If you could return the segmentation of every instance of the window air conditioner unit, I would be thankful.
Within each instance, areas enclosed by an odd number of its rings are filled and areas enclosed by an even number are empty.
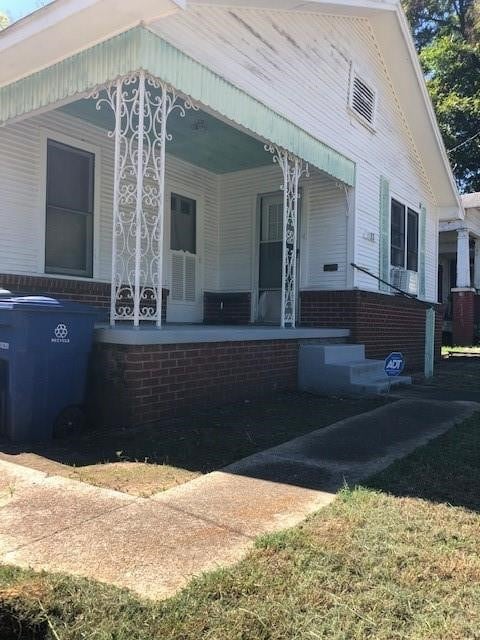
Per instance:
[[[411,295],[418,295],[418,274],[417,272],[397,267],[391,267],[390,276],[390,281],[392,285]]]

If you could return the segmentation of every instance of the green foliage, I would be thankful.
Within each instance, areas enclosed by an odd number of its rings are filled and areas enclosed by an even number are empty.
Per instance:
[[[426,74],[427,84],[436,112],[440,127],[447,149],[451,150],[449,155],[460,189],[467,191],[480,191],[480,44],[471,44],[458,36],[443,35],[436,38],[420,52],[420,57]]]
[[[449,156],[460,190],[465,191],[480,191],[480,0],[403,0],[403,5],[411,25],[414,37],[426,77],[428,87]]]
[[[445,35],[457,35],[468,41],[474,41],[477,34],[478,37],[480,3],[476,0],[403,0],[403,6],[410,24],[419,50],[428,45],[438,36]]]

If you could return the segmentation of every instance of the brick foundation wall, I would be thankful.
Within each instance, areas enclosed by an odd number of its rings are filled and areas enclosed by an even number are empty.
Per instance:
[[[480,296],[477,292],[474,297],[474,322],[477,326],[478,325],[480,324]]]
[[[470,346],[474,344],[475,324],[475,291],[471,289],[466,290],[452,289],[452,306],[453,314],[452,320],[453,346]]]
[[[250,292],[218,293],[204,292],[204,324],[249,324],[251,317],[251,296]]]
[[[276,341],[258,341],[136,346],[105,344],[96,344],[92,355],[88,404],[92,421],[98,426],[129,426],[154,421],[166,415],[178,415],[199,407],[220,405],[229,402],[252,398],[282,390],[295,390],[297,383],[297,368],[298,340],[280,340]]]
[[[62,299],[68,299],[107,311],[110,307],[110,284],[92,281],[59,278],[44,276],[37,276],[10,274],[0,274],[0,287],[11,291],[15,294],[26,295],[45,295]],[[168,289],[163,289],[162,310],[162,318],[166,320]]]
[[[407,298],[357,290],[347,291],[301,291],[300,296],[300,319],[303,326],[348,328],[351,332],[350,342],[365,344],[367,358],[384,359],[391,351],[402,351],[406,359],[406,367],[409,372],[423,371],[424,365],[425,325],[425,306]],[[437,361],[441,356],[441,349],[443,318],[443,305],[435,305],[436,315],[435,356]]]

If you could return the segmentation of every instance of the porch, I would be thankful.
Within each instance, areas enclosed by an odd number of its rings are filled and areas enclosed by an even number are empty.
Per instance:
[[[443,327],[445,344],[462,345],[470,346],[480,338],[480,298],[478,294],[480,287],[480,227],[475,219],[467,218],[462,221],[452,221],[440,223],[438,288],[439,302],[445,305],[445,313]]]
[[[298,325],[300,289],[346,289],[352,279],[347,252],[354,245],[352,212],[354,172],[353,163],[226,82],[146,30],[137,28],[57,65],[54,79],[46,69],[42,94],[28,78],[20,82],[35,95],[28,105],[19,106],[4,128],[7,153],[23,139],[33,140],[32,161],[41,178],[36,201],[45,203],[14,223],[26,230],[29,226],[39,237],[30,249],[5,258],[19,274],[111,286],[108,321],[160,327],[166,322],[237,324],[264,322],[283,327]],[[114,67],[119,50],[131,52],[129,71]],[[71,78],[78,66],[75,92],[70,93],[57,77]],[[24,176],[18,175],[23,197],[11,205],[25,208]],[[237,309],[233,315],[225,313],[226,298]],[[196,72],[202,76],[202,86],[191,78]],[[156,53],[143,60],[146,51]],[[86,64],[91,74],[83,74]]]

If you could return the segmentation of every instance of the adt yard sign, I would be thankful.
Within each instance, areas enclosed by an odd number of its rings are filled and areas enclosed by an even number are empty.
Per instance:
[[[399,352],[392,352],[385,360],[384,370],[387,375],[392,377],[400,375],[403,371],[405,366],[405,360],[403,354]]]

